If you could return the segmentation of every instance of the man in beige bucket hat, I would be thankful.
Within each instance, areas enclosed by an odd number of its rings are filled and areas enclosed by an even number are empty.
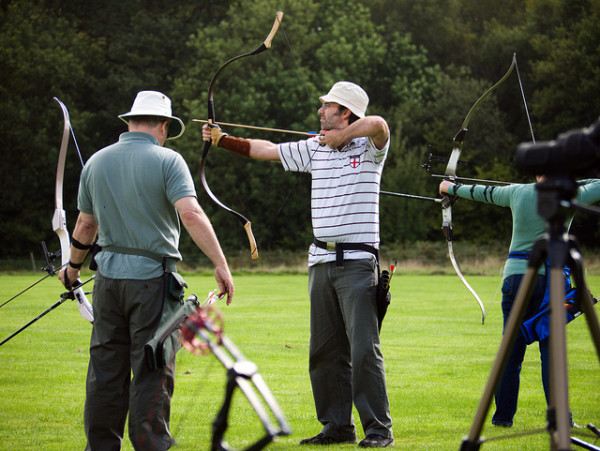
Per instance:
[[[359,118],[364,118],[369,101],[369,99],[365,91],[359,86],[353,83],[345,81],[341,81],[334,84],[329,93],[319,98],[321,102],[335,102],[347,108]]]
[[[165,95],[156,91],[140,91],[137,95],[130,111],[120,115],[118,117],[128,124],[130,119],[137,117],[152,117],[163,118],[167,123],[169,130],[167,140],[172,139],[176,139],[183,135],[185,128],[184,124],[181,119],[172,115],[171,104],[171,100]]]
[[[385,378],[384,361],[380,348],[376,295],[378,279],[379,215],[379,190],[382,171],[389,147],[389,129],[385,120],[378,116],[366,116],[369,97],[359,85],[345,80],[334,84],[328,93],[320,98],[322,105],[318,111],[321,124],[321,135],[297,142],[278,144],[263,140],[235,138],[224,134],[218,127],[206,125],[202,128],[204,140],[249,158],[281,162],[285,170],[312,173],[311,213],[314,237],[308,255],[311,329],[309,357],[309,369],[317,416],[323,427],[316,436],[302,440],[300,444],[326,445],[340,443],[356,443],[357,438],[352,413],[353,403],[357,408],[365,435],[358,447],[393,447],[392,425]]]
[[[234,285],[227,262],[209,219],[198,203],[191,173],[183,157],[176,152],[163,146],[166,139],[180,137],[185,127],[180,119],[172,115],[170,98],[157,91],[140,91],[130,111],[119,117],[128,123],[128,132],[121,134],[117,142],[96,152],[87,162],[81,175],[78,197],[79,216],[73,235],[69,266],[59,274],[65,286],[78,279],[79,270],[97,235],[100,251],[93,256],[97,269],[93,293],[94,320],[90,343],[90,356],[86,386],[84,422],[88,450],[120,449],[128,414],[129,438],[135,449],[167,450],[173,443],[169,430],[170,402],[174,387],[176,340],[166,341],[162,354],[171,356],[152,369],[145,359],[144,346],[152,337],[161,322],[178,309],[183,298],[184,281],[177,273],[176,263],[182,258],[178,249],[181,222],[202,252],[206,254],[215,266],[215,277],[221,296],[227,295],[227,305],[233,299]]]

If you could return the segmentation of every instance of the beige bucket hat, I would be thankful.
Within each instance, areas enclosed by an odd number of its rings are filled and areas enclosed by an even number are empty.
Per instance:
[[[169,135],[166,139],[174,139],[178,138],[184,133],[185,125],[181,119],[172,115],[171,101],[169,97],[157,91],[140,91],[137,95],[134,101],[130,112],[117,116],[128,124],[128,118],[139,116],[154,116],[171,119],[171,123],[169,127]]]
[[[364,118],[369,101],[368,95],[366,93],[360,86],[354,83],[346,81],[341,81],[334,84],[328,94],[327,94],[319,98],[321,102],[335,102],[349,109],[353,113],[360,118]]]

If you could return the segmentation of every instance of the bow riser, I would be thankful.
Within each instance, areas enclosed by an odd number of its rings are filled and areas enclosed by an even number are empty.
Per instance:
[[[449,156],[448,165],[445,174],[446,177],[451,178],[456,176],[456,172],[460,155],[462,151],[462,142],[456,142],[455,140],[455,145],[453,149],[450,158]]]
[[[70,242],[69,233],[66,224],[66,214],[64,210],[55,210],[55,211],[52,221],[53,229],[59,238],[61,250],[61,267],[67,267],[70,257]],[[83,289],[81,288],[73,289],[73,294],[78,303],[78,308],[80,313],[83,318],[90,322],[94,320],[92,307]]]

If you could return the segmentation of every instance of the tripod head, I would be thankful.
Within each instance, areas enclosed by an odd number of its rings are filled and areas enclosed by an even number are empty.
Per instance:
[[[564,208],[570,206],[572,200],[577,194],[578,185],[573,177],[565,176],[548,176],[536,184],[536,188],[538,192],[537,213],[546,220],[550,233],[560,234],[564,232],[566,219],[567,219],[569,208]]]
[[[557,236],[565,231],[564,223],[567,218],[569,209],[575,208],[600,215],[600,210],[581,205],[575,199],[578,185],[574,177],[596,177],[600,169],[600,117],[595,123],[586,128],[560,134],[555,140],[535,143],[521,143],[518,147],[516,157],[517,166],[522,173],[533,175],[544,175],[544,179],[535,185],[538,192],[537,213],[548,222],[548,232]]]

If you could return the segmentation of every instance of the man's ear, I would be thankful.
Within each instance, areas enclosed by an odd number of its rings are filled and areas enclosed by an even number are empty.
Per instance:
[[[161,133],[164,134],[165,137],[169,135],[168,134],[169,121],[166,120],[161,123]]]
[[[341,115],[342,119],[345,120],[349,121],[352,114],[352,113],[349,108],[343,107],[343,111]]]

